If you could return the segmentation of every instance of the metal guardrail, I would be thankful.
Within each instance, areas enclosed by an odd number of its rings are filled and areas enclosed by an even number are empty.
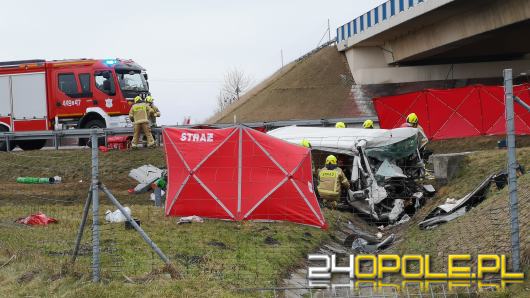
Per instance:
[[[341,26],[336,29],[336,40],[338,44],[353,36],[361,33],[368,29],[386,21],[395,16],[428,0],[389,0],[364,14]]]
[[[9,132],[0,132],[0,140],[7,142],[8,145],[13,142],[19,140],[40,140],[44,139],[53,141],[56,149],[58,149],[61,139],[66,138],[90,138],[91,134],[94,129],[70,129],[68,130],[45,131]],[[242,123],[242,125],[254,128],[263,127],[268,130],[276,128],[294,125],[303,126],[332,126],[338,122],[343,122],[348,125],[361,125],[365,120],[370,119],[378,124],[378,119],[374,117],[359,117],[357,118],[339,118],[312,120],[289,120],[283,121],[261,122]],[[152,131],[158,142],[160,142],[163,127],[191,128],[205,126],[213,128],[224,128],[233,126],[235,124],[229,123],[224,124],[205,124],[183,125],[172,125],[153,128]],[[104,137],[106,141],[107,136],[132,135],[133,131],[132,126],[127,128],[112,128],[96,129],[96,133],[98,137]]]

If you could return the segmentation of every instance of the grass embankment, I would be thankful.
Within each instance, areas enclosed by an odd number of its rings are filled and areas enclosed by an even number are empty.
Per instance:
[[[148,163],[158,166],[165,166],[163,150],[142,150],[131,152],[112,152],[101,154],[100,171],[101,179],[123,204],[131,207],[133,216],[140,219],[142,227],[174,263],[183,276],[181,280],[172,280],[161,270],[163,264],[134,231],[124,229],[123,224],[103,224],[101,228],[102,284],[91,284],[91,229],[87,226],[81,249],[81,255],[74,267],[68,265],[69,255],[73,246],[89,184],[90,170],[90,153],[86,150],[70,151],[50,151],[1,153],[0,178],[0,265],[9,262],[0,269],[0,291],[3,297],[17,296],[118,297],[218,296],[248,295],[249,292],[238,292],[233,289],[272,286],[286,276],[289,270],[305,259],[306,254],[328,239],[328,233],[315,228],[287,223],[232,222],[209,220],[202,224],[177,225],[175,218],[165,217],[161,209],[153,207],[147,195],[128,195],[126,190],[136,183],[127,176],[129,169]],[[40,211],[58,219],[60,223],[42,227],[30,227],[14,224],[13,220]],[[14,183],[17,176],[47,176],[60,175],[65,183],[54,185],[22,185]],[[103,221],[105,209],[115,210],[101,193],[100,221]],[[326,212],[326,218],[332,229],[338,217],[347,216],[337,212]],[[126,282],[127,277],[134,282]]]
[[[506,150],[491,150],[473,153],[467,157],[460,173],[450,184],[439,189],[435,199],[431,200],[421,211],[416,214],[404,232],[402,242],[393,250],[402,254],[428,254],[432,256],[434,269],[441,271],[446,270],[447,264],[447,254],[465,254],[469,253],[473,255],[490,253],[511,255],[509,201],[507,187],[499,191],[493,184],[486,200],[475,208],[468,212],[464,216],[430,230],[420,230],[418,224],[434,207],[444,203],[447,198],[460,198],[473,190],[484,179],[489,175],[506,168]],[[524,268],[528,271],[530,263],[530,173],[518,178],[519,200],[519,211],[521,248]],[[509,294],[514,294],[528,297],[530,283],[527,278],[523,286],[515,286]],[[528,167],[530,159],[530,148],[518,149],[518,161]]]
[[[438,154],[459,152],[482,151],[495,150],[498,146],[497,142],[501,140],[505,139],[505,136],[479,136],[477,137],[471,137],[460,139],[452,139],[446,140],[432,141],[426,146],[431,150]],[[526,147],[530,147],[530,136],[517,136],[516,141],[517,147],[522,148]]]

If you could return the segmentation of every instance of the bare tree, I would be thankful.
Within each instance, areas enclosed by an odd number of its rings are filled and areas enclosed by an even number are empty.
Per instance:
[[[218,110],[221,111],[233,103],[239,100],[241,95],[246,92],[252,83],[252,79],[243,72],[237,69],[233,69],[225,74],[224,81],[223,85],[218,96]]]

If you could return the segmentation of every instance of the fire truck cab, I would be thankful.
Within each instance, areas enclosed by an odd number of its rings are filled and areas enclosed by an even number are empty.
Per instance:
[[[53,61],[35,60],[0,62],[0,131],[27,131],[56,130],[82,128],[103,128],[126,127],[132,125],[128,116],[131,103],[136,95],[145,96],[149,94],[148,76],[143,68],[132,60],[112,59],[101,60],[87,59]],[[15,144],[10,144],[11,149],[16,145],[25,150],[39,149],[44,146],[46,140],[34,140],[30,141],[20,141]],[[5,150],[6,145],[4,140],[0,140],[0,150]]]

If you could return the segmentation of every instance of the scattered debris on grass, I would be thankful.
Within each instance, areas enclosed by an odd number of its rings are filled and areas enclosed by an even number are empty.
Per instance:
[[[382,240],[373,241],[369,241],[361,237],[356,238],[352,243],[351,248],[354,252],[359,253],[375,253],[379,251],[383,250],[388,247],[393,243],[395,239],[395,235],[391,234],[390,236],[381,241]]]
[[[203,223],[204,221],[201,217],[197,216],[194,215],[194,216],[181,217],[177,223],[177,224],[181,224],[198,223]]]
[[[468,211],[482,202],[485,198],[495,175],[496,174],[491,174],[484,180],[470,193],[458,200],[451,199],[447,199],[445,204],[443,204],[435,208],[423,221],[419,223],[420,228],[423,229],[447,222],[464,215]]]
[[[418,224],[421,229],[433,228],[440,224],[446,223],[459,217],[463,216],[471,209],[475,207],[485,200],[489,191],[491,184],[494,182],[498,190],[503,189],[508,183],[508,175],[506,171],[502,171],[498,173],[490,175],[481,182],[476,188],[461,199],[447,198],[444,204],[438,206],[432,211],[429,214],[423,221]],[[526,174],[523,165],[517,164],[517,172],[518,176]]]
[[[50,217],[46,216],[44,213],[38,212],[38,213],[30,215],[24,218],[24,217],[18,219],[14,222],[26,225],[47,225],[53,223],[57,223],[58,221],[57,219]]]
[[[127,219],[125,215],[118,209],[114,211],[106,210],[105,213],[105,219],[107,222],[114,223],[119,223],[127,221]],[[131,216],[131,209],[128,207],[124,207],[125,212],[130,216]]]
[[[130,192],[137,194],[146,192],[150,190],[152,184],[163,176],[165,172],[165,170],[160,169],[152,165],[143,165],[143,166],[133,169],[129,173],[129,177],[130,177],[139,182],[139,184]]]

